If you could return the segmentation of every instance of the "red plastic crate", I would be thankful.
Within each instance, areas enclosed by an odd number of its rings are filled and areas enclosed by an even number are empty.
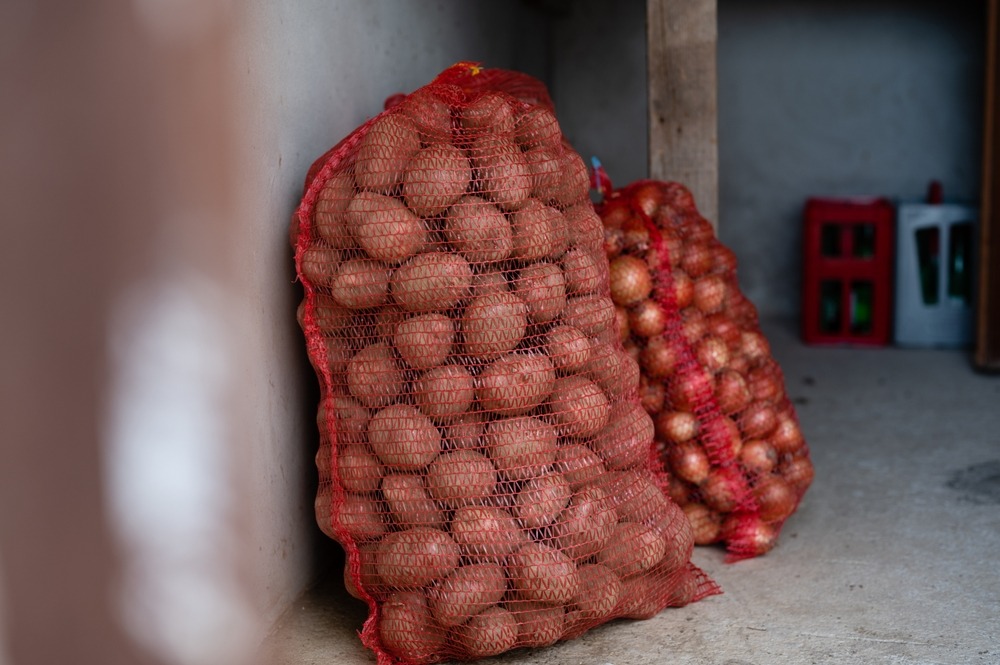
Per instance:
[[[889,344],[891,332],[893,260],[894,252],[893,232],[894,208],[887,199],[843,199],[809,198],[804,213],[802,302],[801,323],[803,341],[812,344],[845,344],[883,346]]]

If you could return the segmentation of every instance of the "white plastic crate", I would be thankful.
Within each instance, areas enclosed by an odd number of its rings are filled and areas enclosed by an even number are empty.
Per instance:
[[[951,204],[901,203],[898,207],[896,252],[896,279],[894,340],[897,345],[916,347],[959,347],[971,344],[973,333],[973,315],[975,263],[978,209],[969,205]]]

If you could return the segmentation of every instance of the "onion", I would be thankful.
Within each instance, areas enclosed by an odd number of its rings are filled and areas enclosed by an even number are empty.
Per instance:
[[[681,226],[686,239],[690,242],[700,243],[714,253],[715,248],[720,245],[715,237],[714,231],[709,223],[702,216],[698,214],[692,208],[684,211]]]
[[[801,449],[804,445],[804,439],[798,424],[792,416],[788,413],[779,413],[777,417],[777,424],[772,434],[770,439],[776,450],[779,454],[794,453]]]
[[[706,505],[714,510],[723,513],[730,513],[736,508],[737,502],[735,483],[718,470],[713,470],[699,487],[699,491]]]
[[[777,544],[778,532],[774,527],[757,518],[744,515],[734,515],[723,521],[722,536],[728,543],[737,545],[739,553],[754,556],[762,555],[771,550]]]
[[[692,413],[684,411],[662,411],[654,420],[655,433],[658,438],[675,443],[681,443],[692,440],[698,434],[698,421],[696,416]]]
[[[666,256],[663,256],[670,268],[676,268],[679,264],[682,255],[683,247],[683,241],[677,236],[671,233],[664,232],[661,236],[663,246]],[[668,266],[664,265],[659,267],[664,269]]]
[[[711,314],[720,311],[723,307],[725,299],[726,287],[725,281],[719,275],[707,275],[696,280],[693,287],[693,304],[697,309],[706,314]]]
[[[744,331],[741,335],[741,348],[744,354],[753,362],[769,359],[771,356],[771,350],[767,341],[761,333],[750,331]]]
[[[813,481],[815,472],[812,463],[807,455],[802,454],[793,457],[788,461],[781,464],[779,468],[780,475],[801,495],[806,491]]]
[[[740,463],[747,473],[754,475],[763,475],[771,473],[778,464],[778,455],[773,446],[765,440],[752,439],[744,442],[739,458]]]
[[[622,229],[623,233],[624,249],[627,251],[638,254],[645,252],[649,247],[649,231],[641,218],[632,217],[623,224]]]
[[[727,365],[729,360],[729,352],[728,347],[722,339],[713,335],[706,335],[699,340],[694,349],[696,357],[701,365],[708,371],[713,373],[719,371]]]
[[[677,505],[682,507],[691,501],[691,487],[681,479],[674,475],[670,475],[667,489],[667,493],[670,499],[674,501]]]
[[[603,247],[605,254],[609,260],[615,258],[621,254],[624,248],[624,234],[620,228],[605,228],[604,232]]]
[[[743,438],[740,429],[734,420],[728,416],[722,415],[715,421],[711,423],[710,431],[716,446],[718,447],[718,455],[725,460],[737,459],[741,451],[743,443]]]
[[[713,267],[718,271],[726,273],[734,273],[737,267],[737,260],[735,254],[727,247],[717,242],[713,254]]]
[[[629,324],[629,314],[627,310],[621,307],[616,306],[615,311],[616,328],[618,332],[618,338],[620,342],[624,342],[629,338],[631,330]]]
[[[750,370],[750,364],[748,359],[742,353],[738,353],[730,357],[729,368],[743,376],[745,376]]]
[[[623,348],[625,351],[636,363],[640,363],[640,355],[643,349],[632,339],[630,338],[623,341]]]
[[[731,369],[727,369],[720,372],[717,378],[715,394],[717,403],[722,412],[728,415],[742,411],[750,404],[752,397],[746,382],[740,373]]]
[[[739,290],[734,284],[731,287],[727,288],[725,308],[728,314],[744,328],[758,325],[758,316],[756,308]]]
[[[658,414],[663,408],[667,391],[660,380],[650,380],[646,375],[641,375],[639,383],[639,396],[641,404],[648,414]]]
[[[663,335],[650,338],[645,348],[640,351],[639,362],[642,367],[651,378],[663,379],[669,377],[675,369],[678,359],[672,344]]]
[[[603,225],[607,229],[621,229],[622,225],[632,216],[631,210],[625,205],[620,205],[607,208],[603,210],[601,216]]]
[[[731,351],[736,352],[740,349],[741,333],[740,328],[726,312],[717,312],[706,317],[706,324],[710,333],[715,335],[723,339]]]
[[[673,287],[675,303],[678,309],[681,310],[691,305],[693,299],[694,287],[694,281],[685,273],[680,271],[676,271],[672,273],[673,281]]]
[[[682,334],[690,345],[694,345],[707,331],[707,327],[704,316],[697,309],[688,308],[684,312],[682,324]]]
[[[766,438],[775,428],[777,424],[777,418],[774,409],[769,403],[760,401],[755,401],[748,406],[741,416],[740,423],[742,431],[750,438]]]
[[[632,193],[632,200],[650,218],[654,217],[658,209],[664,200],[664,196],[660,183],[650,182],[639,186]]]
[[[720,515],[703,504],[694,502],[685,504],[682,508],[690,523],[694,533],[694,541],[696,545],[708,545],[718,541],[721,533],[722,520]]]
[[[635,305],[649,296],[653,286],[652,278],[645,261],[633,256],[620,256],[611,261],[609,275],[611,299],[618,305],[628,307]]]
[[[648,338],[661,334],[666,328],[668,316],[665,310],[655,300],[649,299],[641,302],[631,309],[628,314],[628,326],[633,333],[641,337]]]
[[[668,450],[667,459],[671,469],[678,478],[698,486],[709,478],[710,464],[707,456],[702,448],[698,444],[691,442],[686,442],[672,447]]]
[[[699,367],[693,365],[689,370],[678,376],[673,377],[668,387],[668,397],[672,407],[679,410],[692,411],[706,400],[712,397],[714,388],[711,377]]]
[[[754,399],[760,401],[776,401],[780,398],[783,391],[780,379],[776,372],[776,366],[770,362],[758,367],[750,370],[747,374],[747,384]]]
[[[798,498],[790,485],[778,477],[769,477],[764,479],[752,489],[759,509],[758,516],[765,522],[771,523],[783,521],[794,512]]]
[[[688,241],[684,245],[683,251],[680,262],[680,266],[690,277],[695,278],[699,277],[707,273],[712,267],[713,260],[712,255],[708,247],[701,243]]]

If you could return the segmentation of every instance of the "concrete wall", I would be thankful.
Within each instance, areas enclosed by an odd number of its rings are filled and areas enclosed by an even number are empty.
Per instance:
[[[718,0],[718,81],[720,160],[720,235],[740,259],[740,280],[747,294],[764,312],[787,315],[798,312],[800,261],[800,212],[808,195],[878,194],[908,198],[921,197],[929,179],[942,180],[947,197],[976,198],[979,185],[983,27],[981,3],[904,2],[900,0],[856,1]],[[573,2],[571,14],[554,22],[553,89],[563,128],[584,155],[599,154],[615,182],[623,184],[647,174],[646,82],[644,1],[619,2],[613,11],[597,0]]]
[[[240,6],[240,41],[233,63],[241,89],[244,156],[239,186],[243,205],[241,236],[233,239],[246,281],[245,324],[246,357],[255,359],[256,366],[246,369],[242,399],[249,407],[247,450],[257,491],[248,512],[253,515],[259,547],[257,569],[262,571],[264,613],[272,620],[310,580],[318,568],[312,558],[317,535],[313,515],[316,382],[304,355],[304,343],[293,314],[302,294],[293,284],[294,271],[286,231],[309,163],[366,119],[380,111],[386,96],[415,89],[458,60],[479,60],[491,66],[534,68],[515,54],[519,15],[518,5],[503,3],[470,3],[459,0],[425,2],[342,0],[334,3],[323,0],[253,1]]]

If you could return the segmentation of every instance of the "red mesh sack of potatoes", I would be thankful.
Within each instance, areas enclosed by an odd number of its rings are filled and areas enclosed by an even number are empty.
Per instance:
[[[671,475],[669,494],[682,507],[692,523],[697,544],[724,542],[733,559],[762,555],[776,544],[781,525],[796,509],[813,478],[813,467],[793,407],[785,393],[783,376],[759,327],[756,309],[737,287],[735,255],[718,241],[710,224],[699,214],[689,191],[678,183],[642,180],[609,194],[598,208],[605,228],[605,250],[610,262],[610,287],[621,341],[641,366],[640,399],[655,422],[655,448]]]
[[[299,315],[320,385],[317,522],[347,550],[346,587],[371,608],[360,636],[382,663],[423,663],[480,657],[567,640],[616,617],[643,618],[718,591],[716,586],[690,562],[694,534],[680,507],[666,496],[667,478],[652,453],[653,422],[637,401],[639,368],[618,342],[600,221],[589,200],[587,168],[563,138],[544,86],[525,75],[458,64],[354,131],[317,164],[296,214],[295,259],[305,296]]]

